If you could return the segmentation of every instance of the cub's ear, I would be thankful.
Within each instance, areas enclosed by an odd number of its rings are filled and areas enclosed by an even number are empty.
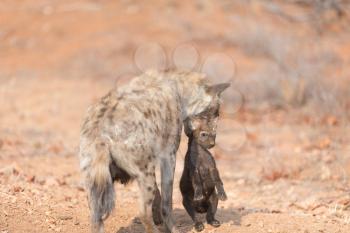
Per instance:
[[[192,131],[193,131],[199,128],[201,123],[198,119],[190,119],[189,122],[189,126]]]
[[[209,86],[206,87],[207,92],[212,95],[215,96],[215,95],[220,96],[223,91],[228,88],[231,84],[229,83],[219,83],[221,84],[217,84]]]
[[[200,125],[200,122],[197,120],[193,118],[189,117],[185,119],[183,123],[184,123],[184,130],[185,134],[189,137],[192,135],[192,131],[196,130]]]

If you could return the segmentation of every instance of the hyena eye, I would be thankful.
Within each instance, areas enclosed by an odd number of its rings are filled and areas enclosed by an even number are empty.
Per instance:
[[[200,132],[200,137],[204,138],[209,136],[209,133],[205,131],[201,131],[203,132]]]

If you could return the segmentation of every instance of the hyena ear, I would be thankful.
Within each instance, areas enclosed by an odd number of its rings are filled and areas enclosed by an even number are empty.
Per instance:
[[[211,95],[216,96],[214,95],[219,96],[220,96],[223,91],[228,88],[231,84],[229,83],[219,83],[221,84],[217,84],[209,86],[206,87],[207,92]]]

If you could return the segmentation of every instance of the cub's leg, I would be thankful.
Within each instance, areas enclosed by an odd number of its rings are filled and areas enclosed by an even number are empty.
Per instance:
[[[225,201],[227,200],[227,196],[224,189],[222,180],[221,179],[219,173],[217,169],[214,169],[210,171],[210,175],[212,180],[214,181],[215,185],[215,187],[218,197],[221,201]]]
[[[215,215],[217,210],[218,201],[218,197],[214,190],[208,201],[209,208],[208,208],[206,217],[207,221],[207,223],[215,227],[219,227],[220,226],[220,222],[219,221],[215,219]]]
[[[191,176],[192,178],[192,186],[194,190],[194,201],[198,201],[199,202],[203,200],[204,198],[203,192],[202,183],[199,171],[197,168],[192,172]]]
[[[187,212],[189,214],[193,221],[195,225],[194,228],[195,226],[196,231],[200,232],[200,231],[204,230],[204,226],[202,222],[200,220],[199,215],[195,210],[193,203],[193,202],[190,197],[186,196],[183,196],[183,205]]]

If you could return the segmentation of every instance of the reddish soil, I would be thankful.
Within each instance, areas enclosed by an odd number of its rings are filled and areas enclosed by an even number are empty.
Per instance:
[[[43,1],[31,0],[20,1],[2,0],[0,7],[0,233],[42,232],[89,232],[89,213],[85,193],[82,189],[77,155],[81,120],[88,106],[112,87],[120,77],[129,77],[131,73],[139,73],[134,65],[133,55],[137,47],[145,41],[155,41],[163,45],[169,58],[174,47],[184,41],[189,41],[196,46],[202,58],[217,52],[225,52],[234,58],[237,70],[235,78],[248,83],[258,76],[262,80],[251,84],[244,94],[246,102],[238,112],[232,115],[223,113],[219,125],[217,146],[213,149],[229,200],[220,203],[217,215],[223,226],[214,229],[206,224],[205,232],[332,233],[350,233],[350,133],[349,120],[350,96],[349,85],[350,65],[348,17],[333,20],[332,11],[326,13],[324,25],[317,25],[298,20],[313,11],[310,6],[279,1],[224,1],[218,4],[211,1],[197,1],[193,3],[184,3],[155,1],[151,4],[129,1],[85,0],[73,2],[66,0]],[[327,110],[327,99],[321,99],[313,105],[295,106],[294,94],[290,95],[290,86],[274,87],[282,91],[282,99],[286,104],[273,105],[256,102],[260,97],[253,98],[262,88],[258,84],[269,82],[275,56],[261,48],[267,47],[281,51],[277,41],[266,43],[270,37],[274,38],[281,35],[298,40],[298,44],[290,49],[306,53],[304,61],[316,63],[313,56],[322,50],[329,60],[315,73],[324,75],[329,84],[338,84],[343,105],[335,110]],[[116,209],[106,222],[106,232],[143,232],[143,228],[138,219],[138,191],[135,183],[124,187],[116,183]],[[174,209],[177,226],[185,232],[194,232],[191,220],[182,206],[178,183],[182,171],[184,155],[186,151],[186,140],[184,136],[179,150],[174,197]],[[265,40],[260,47],[249,47],[258,44],[259,40],[249,41],[250,35],[245,32],[263,26],[267,31],[253,32]],[[292,55],[285,57],[293,68],[297,66]],[[316,26],[322,28],[322,34],[317,30]]]

